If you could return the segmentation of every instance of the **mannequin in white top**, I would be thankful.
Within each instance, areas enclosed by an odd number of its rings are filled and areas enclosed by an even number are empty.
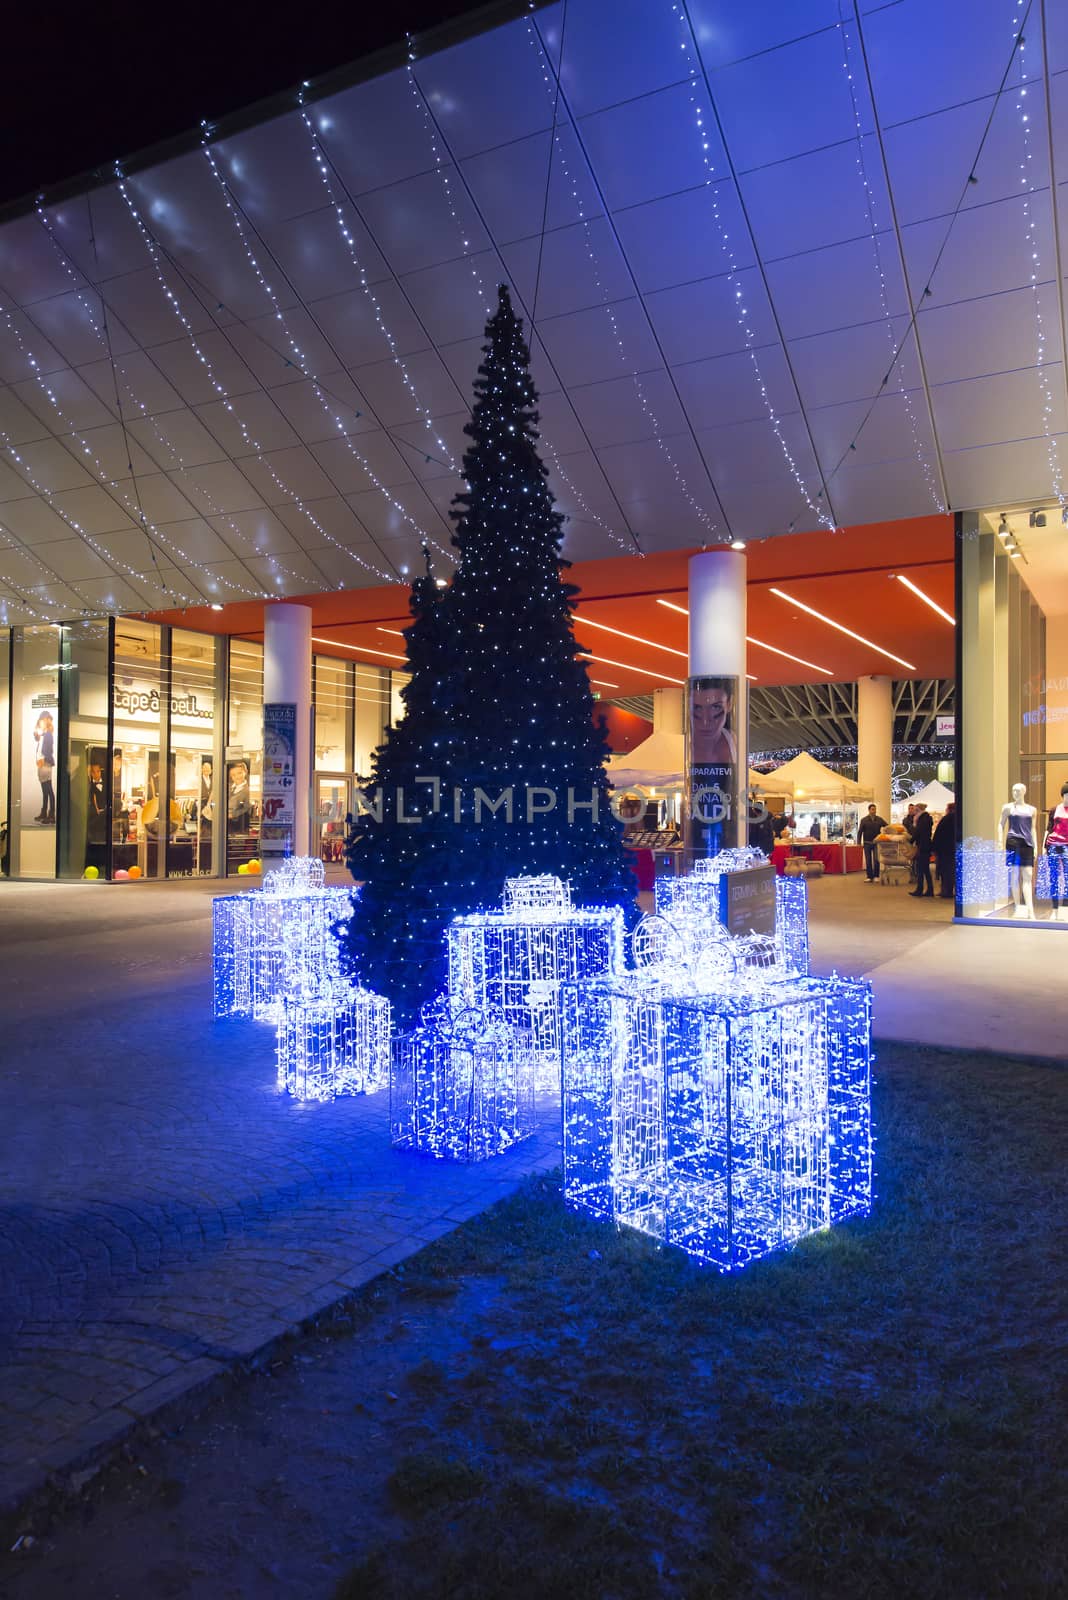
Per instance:
[[[1014,916],[1019,919],[1034,919],[1033,878],[1036,843],[1036,807],[1025,802],[1026,788],[1021,782],[1012,787],[1012,800],[1002,807],[999,824],[999,843],[1007,851],[1011,891],[1015,907]]]

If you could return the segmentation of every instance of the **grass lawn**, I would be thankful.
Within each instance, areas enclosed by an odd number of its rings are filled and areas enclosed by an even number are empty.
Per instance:
[[[406,1531],[368,1554],[338,1591],[339,1597],[610,1597],[808,1594],[925,1596],[1050,1595],[1068,1593],[1068,1514],[1063,1401],[1068,1373],[1065,1275],[1068,1079],[1052,1070],[923,1051],[886,1051],[877,1092],[879,1198],[875,1214],[725,1280],[653,1245],[567,1214],[546,1178],[424,1254],[410,1271],[406,1294],[442,1296],[471,1276],[499,1277],[492,1337],[475,1338],[465,1359],[411,1371],[435,1433],[433,1444],[396,1463],[388,1488]]]
[[[367,1288],[268,1370],[245,1379],[181,1431],[136,1442],[82,1493],[38,1525],[30,1552],[0,1554],[0,1593],[21,1600],[59,1596],[275,1600],[710,1600],[714,1597],[1061,1597],[1068,1593],[1068,1516],[1064,1402],[1067,1384],[1068,1075],[1053,1068],[901,1047],[881,1051],[876,1092],[878,1199],[874,1214],[725,1279],[632,1235],[566,1213],[552,1178],[541,1179]]]

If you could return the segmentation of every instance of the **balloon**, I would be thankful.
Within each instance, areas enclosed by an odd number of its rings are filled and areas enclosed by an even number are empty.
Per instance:
[[[99,877],[99,870],[95,865],[90,865],[85,868],[83,876],[87,881],[96,881]]]
[[[242,863],[237,867],[238,875],[248,875],[249,869],[247,863]]]
[[[253,875],[259,874],[261,871],[261,862],[257,859],[253,858],[248,863],[248,872]]]
[[[134,880],[139,879],[142,875],[141,867],[134,865],[129,869],[128,874],[129,879]]]
[[[114,874],[114,881],[128,881],[130,874],[126,869],[119,869]]]

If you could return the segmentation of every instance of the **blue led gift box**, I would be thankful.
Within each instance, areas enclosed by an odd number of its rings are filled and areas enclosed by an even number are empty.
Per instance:
[[[722,875],[768,864],[768,857],[754,847],[724,849],[714,857],[695,860],[690,874],[677,877],[666,875],[656,878],[656,911],[668,918],[703,916],[718,920],[721,914],[720,882]],[[803,976],[809,972],[808,902],[807,880],[778,876],[775,883],[775,936],[783,965],[792,975]]]
[[[636,932],[637,971],[563,986],[561,998],[564,1114],[564,1194],[569,1205],[649,1233],[722,1270],[730,1270],[871,1207],[870,1046],[870,987],[865,983],[789,976],[777,965],[754,966],[746,941],[708,932],[704,944],[692,924],[676,945],[661,926]]]
[[[535,1131],[534,1060],[530,1036],[493,1013],[466,1007],[453,1008],[445,997],[425,1008],[419,1027],[393,1036],[390,1093],[391,1136],[395,1146],[439,1158],[471,1162],[501,1154]]]
[[[265,876],[262,888],[244,894],[216,897],[213,901],[213,1006],[215,1018],[252,1015],[257,1020],[273,1020],[289,962],[322,972],[336,970],[337,927],[349,918],[359,890],[353,887],[325,886],[323,863],[316,858],[291,858]]]
[[[447,930],[449,996],[452,1006],[488,1010],[531,1039],[538,1091],[558,1091],[560,1066],[558,1002],[559,985],[624,969],[624,915],[619,907],[573,908],[569,886],[552,876],[534,875],[506,879],[502,910],[456,917]]]

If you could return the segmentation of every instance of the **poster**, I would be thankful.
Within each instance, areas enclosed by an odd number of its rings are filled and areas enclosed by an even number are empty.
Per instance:
[[[738,790],[738,764],[736,722],[738,699],[738,678],[731,676],[703,676],[690,678],[687,688],[686,749],[688,844],[696,856],[713,856],[722,848],[738,843],[738,820],[735,814],[735,800]]]
[[[265,856],[287,855],[292,852],[296,817],[296,703],[265,703],[263,710],[263,748],[261,854]]]
[[[53,689],[30,693],[25,697],[23,719],[22,792],[22,824],[54,827],[56,823],[56,796],[55,775],[58,711],[58,695]]]

